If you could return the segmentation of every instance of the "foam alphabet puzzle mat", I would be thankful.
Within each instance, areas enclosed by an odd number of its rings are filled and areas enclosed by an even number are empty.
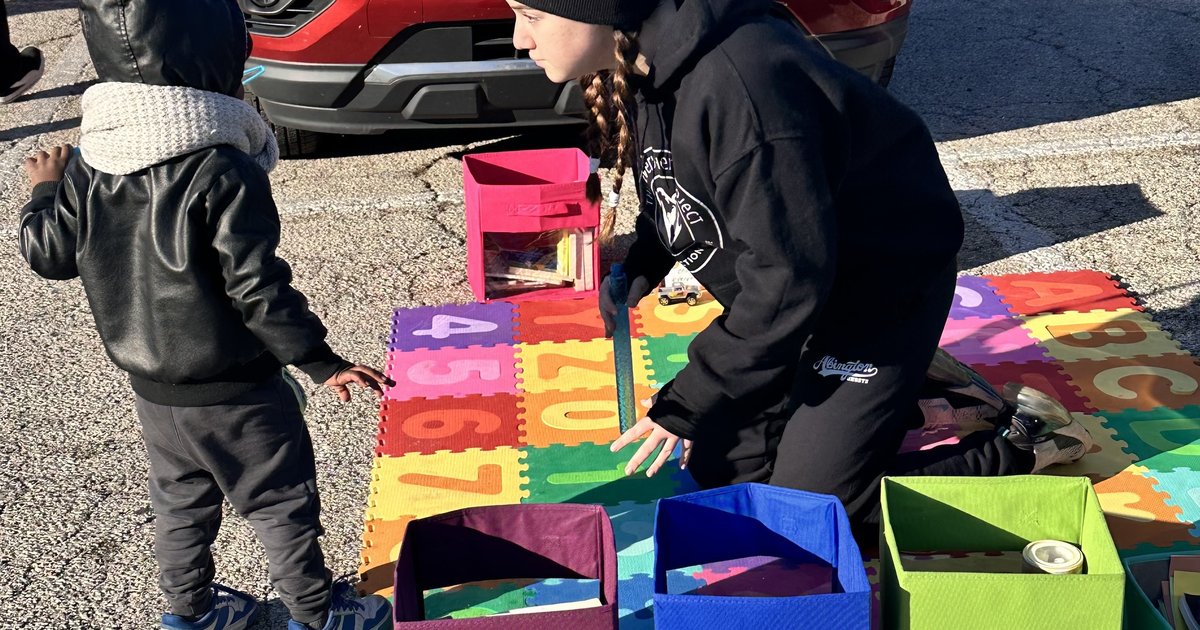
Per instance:
[[[396,310],[392,319],[387,372],[398,384],[387,392],[380,413],[378,443],[363,537],[361,590],[387,595],[406,522],[465,507],[521,503],[591,503],[604,506],[611,519],[617,546],[621,629],[652,628],[652,535],[655,500],[698,490],[688,474],[671,463],[653,479],[641,474],[626,478],[621,471],[632,450],[615,455],[607,449],[618,433],[611,343],[604,339],[595,299],[548,302],[451,305]],[[1053,394],[1091,430],[1097,444],[1079,464],[1051,469],[1052,474],[1090,476],[1121,555],[1190,549],[1200,541],[1200,367],[1113,277],[1094,271],[1065,272],[960,278],[941,345],[994,383],[1022,382]],[[638,399],[647,398],[687,365],[689,341],[722,313],[715,301],[664,306],[649,298],[631,312]],[[426,595],[427,614],[485,614],[579,598],[596,585],[560,580],[525,580],[453,587]],[[668,576],[676,592],[709,592],[717,582],[757,570],[751,563],[725,563],[679,569]],[[910,433],[903,448],[913,451],[952,443],[979,427],[967,424],[930,426]],[[878,559],[865,558],[874,585]]]

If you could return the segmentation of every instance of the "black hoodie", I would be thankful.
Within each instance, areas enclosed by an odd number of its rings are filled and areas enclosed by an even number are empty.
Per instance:
[[[281,228],[266,172],[249,155],[230,146],[218,145],[175,157],[125,176],[99,172],[78,156],[69,162],[62,182],[39,184],[22,212],[19,233],[21,251],[35,272],[52,279],[81,278],[100,334],[110,358],[131,376],[133,387],[143,398],[162,405],[203,406],[229,399],[278,374],[282,364],[294,364],[320,383],[348,364],[325,344],[326,328],[308,308],[305,297],[292,287],[290,266],[275,255]],[[84,0],[81,9],[84,33],[100,81],[186,87],[233,96],[238,90],[248,49],[245,22],[234,0]]]
[[[638,83],[638,120],[641,149],[637,179],[642,211],[626,268],[656,285],[676,261],[681,262],[727,310],[689,346],[689,365],[664,388],[649,416],[676,435],[692,438],[706,423],[730,421],[751,407],[744,404],[772,396],[794,378],[803,347],[812,340],[829,343],[911,304],[953,265],[963,237],[962,215],[928,132],[918,116],[867,79],[835,61],[790,24],[768,15],[773,0],[665,0],[643,25],[637,38],[652,71]]]

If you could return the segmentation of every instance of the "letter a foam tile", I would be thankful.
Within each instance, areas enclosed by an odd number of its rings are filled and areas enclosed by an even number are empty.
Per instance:
[[[398,457],[376,457],[366,519],[371,520],[396,520],[408,514],[422,518],[468,507],[521,503],[529,494],[521,488],[526,482],[526,466],[522,461],[524,453],[515,449],[503,447],[492,451],[470,450],[461,453],[411,454]]]
[[[1114,357],[1121,358],[1186,354],[1174,340],[1144,313],[1128,309],[1118,311],[1096,311],[1084,313],[1047,314],[1022,318],[1026,329],[1030,330],[1041,346],[1059,361],[1101,360]]]
[[[487,348],[476,348],[428,350],[416,350],[408,352],[389,352],[387,375],[395,381],[396,385],[385,390],[385,398],[389,400],[403,400],[475,395],[516,394],[515,346],[496,346]]]
[[[1082,395],[1096,411],[1114,412],[1132,409],[1147,411],[1162,407],[1177,408],[1200,404],[1200,367],[1193,358],[1185,355],[1166,355],[1158,357],[1109,358],[1103,361],[1084,361],[1063,363],[1062,366]]]
[[[433,453],[439,451],[461,452],[472,448],[488,450],[504,446],[519,447],[523,445],[520,435],[516,395],[511,394],[497,394],[490,396],[466,396],[458,398],[418,399],[403,401],[382,401],[378,455],[398,456],[410,453]]]
[[[1014,314],[1027,316],[1048,313],[1081,312],[1126,309],[1143,310],[1132,297],[1108,275],[1097,271],[1072,271],[1062,272],[999,276],[985,276],[1005,302],[1011,305]]]
[[[389,349],[404,351],[419,349],[462,348],[477,346],[512,345],[515,341],[515,317],[513,304],[498,302],[489,304],[450,305],[396,310],[393,317],[393,328]]]

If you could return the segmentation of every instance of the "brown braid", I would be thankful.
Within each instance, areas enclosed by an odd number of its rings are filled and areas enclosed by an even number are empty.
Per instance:
[[[638,53],[636,36],[617,30],[614,34],[616,49],[617,66],[615,71],[599,73],[582,78],[584,97],[589,113],[590,123],[587,134],[588,143],[592,156],[604,159],[611,155],[613,159],[613,191],[620,193],[628,166],[634,163],[636,146],[632,127],[629,122],[628,108],[632,103],[632,91],[628,82],[629,75],[633,73]],[[615,228],[616,208],[608,208],[605,212],[599,235],[601,242],[607,242],[611,240]],[[598,176],[591,176],[588,183],[588,196],[590,201],[599,202],[601,194]]]

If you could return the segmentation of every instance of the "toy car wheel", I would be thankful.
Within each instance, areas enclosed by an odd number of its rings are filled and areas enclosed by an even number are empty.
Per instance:
[[[669,298],[664,296],[658,298],[658,303],[661,305],[666,306],[670,304],[671,303]]]
[[[698,303],[698,299],[696,295],[689,295],[686,300],[687,304],[690,306],[696,306]]]

